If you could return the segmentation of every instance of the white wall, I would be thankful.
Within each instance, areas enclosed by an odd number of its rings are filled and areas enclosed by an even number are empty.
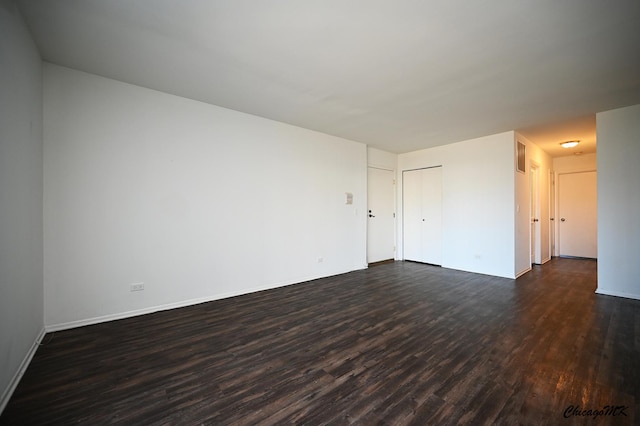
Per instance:
[[[398,155],[396,154],[370,147],[367,147],[368,166],[389,170],[397,170],[397,163]]]
[[[557,157],[553,159],[553,169],[556,174],[581,172],[597,170],[597,155],[595,154],[573,155],[571,156]]]
[[[2,411],[35,350],[43,332],[42,223],[42,67],[39,54],[13,2],[2,0],[0,4],[0,102],[0,412]]]
[[[367,153],[365,145],[316,132],[52,65],[45,64],[44,120],[45,320],[49,330],[63,328],[284,285],[366,267],[366,181]],[[145,291],[130,292],[130,283],[144,282]],[[353,193],[354,204],[347,206],[345,192]]]
[[[640,105],[629,107],[596,114],[598,149],[597,165],[598,171],[598,286],[597,293],[640,299],[640,284],[637,267],[640,255],[640,160]]]
[[[443,181],[443,228],[442,267],[511,278],[515,278],[514,265],[514,192],[514,131],[498,134],[457,143],[398,155],[398,173],[401,178],[402,171],[442,165]],[[402,219],[402,179],[398,179],[398,217]],[[398,257],[402,259],[402,225],[399,219]]]
[[[540,213],[539,217],[540,231],[539,239],[540,251],[540,263],[544,263],[550,260],[551,256],[550,237],[551,228],[550,219],[550,199],[551,195],[550,186],[550,173],[552,169],[552,158],[535,144],[520,134],[516,133],[515,140],[524,143],[526,148],[525,173],[516,172],[515,176],[516,200],[516,237],[515,244],[516,248],[515,267],[516,277],[531,269],[531,252],[532,248],[531,239],[531,163],[534,162],[539,167],[539,207]]]

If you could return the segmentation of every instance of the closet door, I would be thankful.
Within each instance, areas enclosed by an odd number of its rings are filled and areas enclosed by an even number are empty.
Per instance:
[[[403,171],[403,248],[405,260],[422,261],[422,170]]]
[[[442,265],[442,170],[441,166],[422,170],[422,244],[422,262],[438,265]]]
[[[408,171],[403,172],[403,239],[404,259],[432,264],[441,265],[442,260],[442,170],[440,166],[433,168]]]

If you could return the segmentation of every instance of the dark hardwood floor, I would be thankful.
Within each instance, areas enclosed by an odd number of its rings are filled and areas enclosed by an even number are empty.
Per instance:
[[[596,261],[556,258],[515,281],[406,262],[384,264],[361,271],[199,305],[65,331],[47,334],[0,420],[2,424],[285,424],[557,424],[640,424],[640,301],[596,295]],[[576,416],[588,410],[610,410],[599,416]]]

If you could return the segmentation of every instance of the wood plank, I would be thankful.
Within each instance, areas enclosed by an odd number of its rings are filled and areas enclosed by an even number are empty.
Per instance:
[[[597,262],[589,260],[555,259],[514,281],[409,262],[386,263],[361,271],[164,312],[47,334],[0,419],[0,424],[305,424],[558,424],[590,424],[594,419],[579,417],[564,418],[566,407],[577,406],[584,410],[623,405],[626,416],[600,417],[597,424],[637,424],[640,418],[640,301],[595,295]]]

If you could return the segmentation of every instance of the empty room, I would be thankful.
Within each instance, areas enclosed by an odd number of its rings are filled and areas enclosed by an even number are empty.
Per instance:
[[[506,424],[637,424],[640,420],[640,282],[635,265],[640,257],[640,27],[640,2],[440,1],[236,1],[0,0],[0,424]]]

